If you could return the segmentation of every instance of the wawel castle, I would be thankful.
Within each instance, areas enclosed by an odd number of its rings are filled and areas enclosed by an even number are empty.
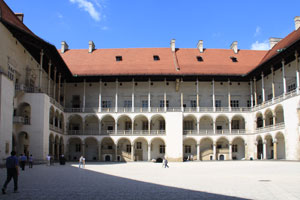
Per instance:
[[[158,161],[165,157],[170,161],[192,160],[196,161],[213,160],[300,160],[300,139],[299,132],[300,110],[300,79],[299,75],[300,37],[300,17],[295,17],[295,30],[284,38],[270,38],[270,51],[243,50],[238,48],[238,44],[235,40],[228,49],[208,49],[202,40],[195,44],[195,48],[183,48],[177,47],[173,38],[168,48],[143,48],[97,49],[92,41],[87,42],[87,49],[71,49],[64,40],[60,49],[42,39],[23,24],[23,14],[15,14],[4,1],[0,1],[0,162],[14,150],[18,153],[33,154],[36,160],[44,161],[49,153],[56,159],[63,153],[68,160],[77,160],[82,154],[89,161]]]

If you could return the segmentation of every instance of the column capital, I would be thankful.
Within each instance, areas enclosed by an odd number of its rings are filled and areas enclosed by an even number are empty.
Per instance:
[[[264,73],[262,71],[261,73],[262,79],[264,77]]]
[[[285,60],[283,58],[281,62],[284,67],[284,64]]]
[[[43,49],[41,49],[40,55],[43,56],[44,54]]]
[[[277,139],[274,139],[273,142],[273,144],[277,143],[276,144],[278,143]]]
[[[255,78],[254,76],[253,81],[256,82],[256,77]]]
[[[51,58],[48,63],[49,66],[53,65],[52,64]]]

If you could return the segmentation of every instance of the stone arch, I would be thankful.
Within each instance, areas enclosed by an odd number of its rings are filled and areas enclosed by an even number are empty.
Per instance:
[[[163,138],[159,137],[154,137],[156,138],[152,138],[150,142],[151,148],[151,160],[154,159],[158,162],[160,162],[165,156],[166,148],[166,144]]]
[[[245,150],[245,142],[243,138],[239,136],[237,137],[235,137],[232,142],[232,159],[235,160],[239,160],[246,159]]]
[[[216,158],[219,160],[230,160],[231,158],[230,159],[229,148],[229,139],[225,137],[221,137],[217,139],[216,144]]]
[[[269,126],[273,125],[273,113],[271,109],[267,109],[264,114],[265,118],[264,116],[265,120],[265,126]]]
[[[50,125],[54,125],[54,121],[55,111],[53,106],[51,106],[49,110],[49,123]]]
[[[83,130],[83,120],[81,116],[77,114],[74,114],[70,116],[68,120],[68,124],[69,128],[68,126],[69,134],[75,135],[80,134]]]
[[[160,131],[164,132],[165,131],[166,123],[165,118],[161,115],[158,114],[151,117],[150,125],[151,131],[152,132],[162,132]]]
[[[87,137],[87,139],[86,137],[84,141],[85,149],[85,153],[84,157],[85,157],[87,161],[95,161],[99,159],[98,156],[98,142],[96,138],[94,137]]]
[[[213,150],[213,143],[214,145],[213,139],[209,137],[205,137],[200,140],[200,160],[212,160],[214,159]]]
[[[21,117],[23,123],[26,124],[30,124],[31,120],[30,122],[31,116],[31,108],[30,104],[26,102],[23,102],[19,104],[17,110],[17,116]]]
[[[276,150],[277,154],[277,159],[286,159],[285,141],[285,138],[283,133],[281,132],[277,132],[275,136],[275,138],[277,143],[276,147],[277,146]]]
[[[69,147],[69,160],[78,161],[78,159],[81,157],[79,156],[83,156],[83,145],[82,145],[83,143],[81,139],[82,138],[76,137],[71,137],[71,139],[70,137],[68,141]]]
[[[23,131],[19,133],[18,134],[18,139],[17,139],[18,141],[17,150],[18,148],[17,153],[20,154],[29,155],[30,142],[30,138],[28,133],[24,131]]]
[[[205,115],[201,117],[199,123],[200,132],[204,133],[203,132],[209,133],[208,132],[212,133],[213,131],[213,118],[209,115]]]
[[[275,124],[282,123],[284,123],[284,110],[282,105],[280,104],[276,106],[274,110],[275,115],[276,117]]]
[[[148,118],[144,115],[138,115],[134,117],[134,127],[133,127],[135,131],[143,131],[147,132],[149,128],[149,122]]]
[[[54,134],[52,133],[50,133],[49,136],[49,145],[48,154],[52,156],[54,156],[54,152],[55,148],[54,146],[55,144]]]
[[[57,127],[59,126],[59,112],[60,111],[56,110],[54,116],[54,126]]]
[[[217,116],[215,124],[216,128],[215,126],[216,130],[216,133],[220,133],[229,132],[229,120],[227,116],[225,115],[221,115]]]
[[[183,131],[196,131],[197,129],[197,118],[193,115],[190,114],[190,115],[185,116],[183,119]]]
[[[146,138],[144,137],[138,137],[133,141],[134,149],[134,160],[137,161],[150,161],[150,157],[148,153],[148,142]]]
[[[108,161],[114,161],[116,160],[116,156],[115,152],[116,146],[112,138],[108,137],[104,137],[101,141],[101,159],[99,160]]]
[[[91,114],[92,115],[87,115],[84,119],[84,128],[85,134],[94,134],[92,135],[99,133],[99,119],[97,115]]]
[[[119,131],[123,133],[130,132],[131,134],[132,128],[132,119],[127,115],[120,115],[122,116],[118,117],[117,121],[118,133]]]
[[[105,135],[110,134],[112,134],[114,132],[115,128],[115,120],[113,116],[111,115],[106,115],[101,118],[101,134]]]
[[[59,142],[59,155],[64,155],[64,140],[62,136],[61,135]]]
[[[193,138],[192,138],[188,137],[190,138],[185,138],[183,141],[183,160],[190,160],[192,161],[197,159],[197,141]]]
[[[261,112],[257,112],[256,115],[256,128],[262,128],[264,126],[263,123],[263,116]]]
[[[132,154],[131,155],[132,147],[131,140],[128,138],[124,137],[117,139],[117,160],[120,161],[125,161],[125,162],[129,161],[133,161]]]
[[[59,136],[57,135],[55,136],[54,145],[54,158],[57,159],[59,158]]]
[[[265,158],[268,159],[273,159],[274,157],[273,158],[274,153],[273,146],[273,140],[272,135],[268,134],[266,136],[265,134],[264,140],[266,147],[266,154]]]
[[[259,134],[256,138],[257,152],[257,159],[262,159],[264,158],[263,145],[263,140],[261,136]]]
[[[243,132],[245,129],[245,120],[243,116],[241,115],[234,115],[231,119],[231,128],[234,133],[234,131],[237,132]]]

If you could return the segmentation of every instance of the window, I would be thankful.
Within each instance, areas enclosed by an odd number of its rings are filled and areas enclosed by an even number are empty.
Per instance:
[[[232,129],[239,129],[239,120],[232,120]]]
[[[185,145],[185,153],[191,153],[191,146],[189,145]]]
[[[233,61],[231,62],[238,62],[237,58],[232,56],[229,58]]]
[[[131,130],[132,123],[130,121],[126,121],[125,124],[125,130]]]
[[[271,94],[270,93],[267,97],[267,100],[271,100],[273,95]]]
[[[221,107],[221,100],[216,100],[215,103],[215,107]]]
[[[148,130],[148,121],[143,121],[142,124],[142,130]]]
[[[130,145],[126,145],[126,151],[127,153],[131,153],[131,145],[129,144]]]
[[[238,152],[238,145],[234,144],[236,145],[232,145],[232,152]]]
[[[184,121],[184,122],[183,126],[184,130],[193,130],[193,121]]]
[[[159,150],[160,154],[164,154],[165,152],[165,145],[160,145]]]
[[[196,57],[198,62],[202,62],[203,60],[204,59],[200,56],[198,56]]]
[[[288,86],[288,92],[292,91],[296,89],[296,84],[294,83]]]
[[[110,108],[111,106],[111,101],[102,101],[102,108]]]
[[[107,126],[107,130],[113,130],[113,126],[109,125],[111,126]]]
[[[148,108],[148,100],[142,100],[142,108]]]
[[[160,107],[164,107],[164,100],[160,100]],[[169,107],[169,102],[170,101],[166,100],[166,107]]]
[[[160,120],[159,123],[159,130],[165,130],[165,121],[164,120]]]
[[[116,56],[116,60],[117,62],[122,61],[122,56]]]
[[[8,78],[12,80],[14,80],[14,77],[15,71],[9,64],[8,67]]]
[[[239,100],[231,100],[230,105],[231,103],[231,107],[239,107]]]
[[[196,100],[191,100],[190,103],[192,108],[198,107],[197,106]]]
[[[107,149],[112,150],[113,148],[113,146],[112,145],[108,145],[107,148]]]
[[[142,142],[137,142],[136,145],[136,149],[142,149]]]
[[[132,101],[130,100],[125,100],[124,103],[124,107],[127,108],[133,107],[132,106]]]
[[[157,55],[154,55],[153,57],[154,61],[159,61],[160,59],[161,58]]]
[[[75,144],[75,152],[81,152],[81,144]]]

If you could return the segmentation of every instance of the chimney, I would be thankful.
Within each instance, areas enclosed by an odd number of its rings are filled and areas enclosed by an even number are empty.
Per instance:
[[[238,45],[237,47],[238,43],[239,42],[235,41],[231,43],[233,44],[230,45],[230,47],[234,52],[236,55],[238,52]]]
[[[61,53],[63,53],[68,50],[68,44],[64,41],[62,41],[61,44]]]
[[[199,48],[200,53],[203,53],[203,40],[199,40],[197,46],[198,50]]]
[[[269,38],[269,42],[270,48],[271,49],[283,38]]]
[[[89,47],[88,52],[90,53],[94,52],[92,51],[95,50],[95,45],[93,41],[89,41]]]
[[[24,16],[24,14],[22,13],[15,13],[15,17],[16,15],[20,21],[23,22]]]
[[[299,29],[300,27],[300,16],[296,16],[294,19],[295,25],[295,30]]]
[[[175,39],[172,39],[170,43],[171,48],[172,52],[175,52]]]

